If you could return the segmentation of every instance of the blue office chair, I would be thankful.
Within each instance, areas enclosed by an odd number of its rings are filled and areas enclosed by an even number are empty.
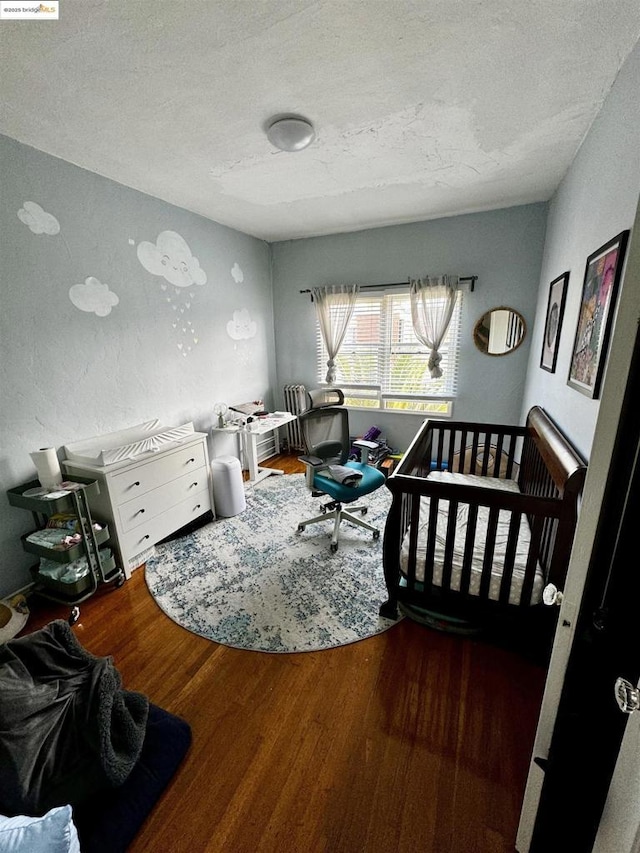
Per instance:
[[[321,514],[298,523],[299,532],[312,524],[333,519],[334,523],[331,541],[331,552],[337,551],[340,524],[344,520],[373,532],[373,540],[379,539],[380,530],[352,514],[358,512],[364,515],[368,511],[366,506],[350,506],[356,501],[382,486],[386,480],[384,474],[372,465],[367,464],[368,453],[378,445],[364,440],[350,441],[347,409],[343,407],[344,395],[339,389],[322,389],[307,392],[309,408],[298,416],[307,454],[298,458],[306,465],[306,482],[314,497],[326,495],[332,499],[321,507]],[[352,445],[361,450],[361,462],[348,459]],[[350,510],[344,508],[345,503]]]

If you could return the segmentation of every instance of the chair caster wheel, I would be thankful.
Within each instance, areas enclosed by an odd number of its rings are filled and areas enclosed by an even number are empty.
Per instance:
[[[77,622],[80,616],[80,610],[78,606],[74,606],[71,610],[68,620],[68,624],[71,626]]]
[[[325,505],[321,505],[320,509],[321,513],[322,514],[326,514],[327,510],[327,508]]]
[[[114,584],[115,588],[119,588],[122,587],[125,581],[125,577],[123,573],[120,573],[116,579]]]
[[[336,543],[331,543],[330,549],[331,547],[331,552],[335,553],[338,549],[338,544]]]
[[[299,524],[297,528],[298,532],[302,532],[305,528],[305,525],[301,524]]]
[[[373,539],[375,540],[379,540],[380,536],[380,531],[374,531],[373,534]]]
[[[367,507],[363,507],[361,511],[361,515],[366,515],[368,511],[368,509]]]

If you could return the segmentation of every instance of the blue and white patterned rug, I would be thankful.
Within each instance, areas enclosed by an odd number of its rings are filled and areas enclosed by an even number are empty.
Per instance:
[[[345,522],[341,524],[338,552],[329,551],[333,522],[319,523],[297,532],[298,522],[318,514],[322,498],[312,498],[301,474],[271,476],[248,489],[246,510],[231,518],[220,518],[180,539],[157,546],[156,555],[148,561],[145,574],[148,588],[161,609],[180,626],[225,646],[268,652],[291,652],[314,651],[348,644],[387,630],[396,622],[380,617],[377,610],[386,597],[382,566],[382,537],[391,495],[384,486],[361,501],[368,506],[367,520],[381,529],[381,539],[374,541],[370,532]]]

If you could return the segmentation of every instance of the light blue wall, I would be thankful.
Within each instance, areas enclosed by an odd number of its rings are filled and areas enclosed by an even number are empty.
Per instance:
[[[531,335],[515,353],[499,358],[482,355],[472,343],[472,330],[477,319],[488,309],[503,304],[521,311],[530,327],[534,320],[546,217],[546,204],[534,204],[495,211],[370,230],[273,244],[274,306],[278,387],[298,382],[312,388],[317,385],[315,311],[308,295],[300,295],[299,290],[327,284],[346,283],[374,284],[406,281],[410,277],[447,273],[479,276],[475,291],[464,295],[459,392],[453,416],[460,419],[508,423],[519,423]],[[353,412],[350,421],[353,433],[360,434],[374,423],[381,428],[394,448],[405,450],[423,419],[420,415]]]
[[[275,381],[275,366],[269,245],[51,157],[4,137],[0,137],[0,265],[1,287],[0,332],[0,596],[16,590],[31,580],[27,568],[36,560],[23,552],[18,538],[32,526],[30,513],[10,506],[4,492],[37,476],[28,452],[46,446],[60,448],[67,443],[157,418],[172,426],[193,421],[197,430],[208,431],[213,422],[212,405],[215,401],[240,402],[267,396]],[[136,255],[139,243],[154,243],[165,230],[179,233],[206,275],[206,283],[176,288],[161,276],[146,270]],[[120,300],[105,317],[81,310],[70,300],[70,287],[85,284],[90,276],[107,286]],[[247,310],[249,322],[240,325],[236,340],[227,333],[236,311]],[[39,222],[53,232],[59,222],[59,233],[33,233]],[[26,202],[35,202],[44,212],[28,218],[35,209]]]
[[[590,454],[600,403],[566,385],[579,310],[586,260],[589,255],[610,239],[633,224],[640,190],[640,44],[629,56],[593,125],[550,205],[537,308],[523,406],[523,412],[534,402],[544,406],[550,414],[569,434],[575,444],[588,459]],[[571,272],[556,371],[553,375],[539,368],[542,341],[550,282],[567,270]],[[610,379],[605,371],[605,382]]]

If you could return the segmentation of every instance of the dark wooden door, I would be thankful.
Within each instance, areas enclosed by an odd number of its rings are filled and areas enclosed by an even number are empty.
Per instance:
[[[636,685],[640,677],[638,638],[640,590],[640,568],[637,553],[640,529],[640,474],[638,460],[640,449],[640,366],[639,341],[637,336],[627,383],[613,454],[571,651],[547,760],[538,762],[546,771],[529,853],[548,853],[559,850],[575,853],[588,853],[592,850],[628,718],[619,708],[615,698],[614,685],[620,675]]]

